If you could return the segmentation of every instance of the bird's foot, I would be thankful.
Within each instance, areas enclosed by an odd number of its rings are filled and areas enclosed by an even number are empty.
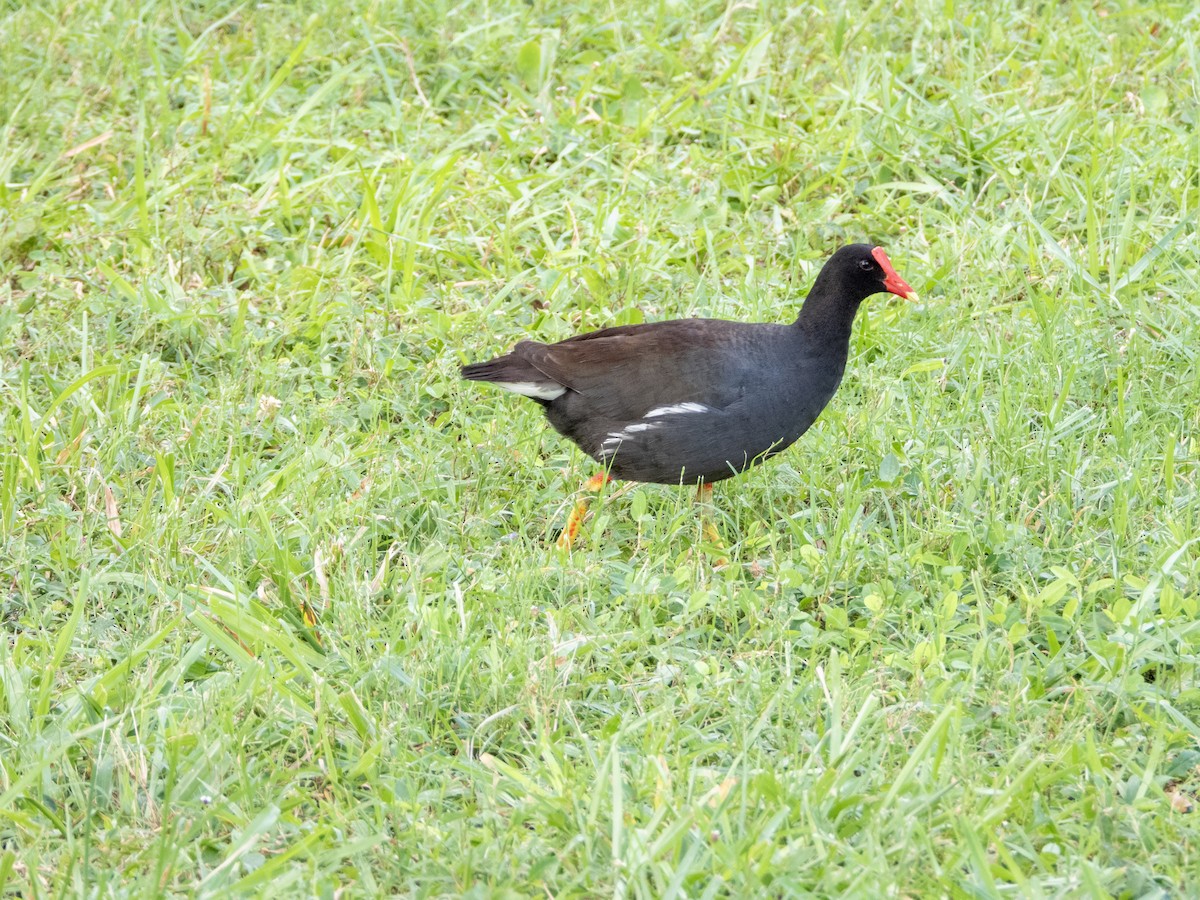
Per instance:
[[[561,550],[570,550],[574,546],[582,526],[588,515],[590,504],[590,498],[584,495],[575,504],[562,531],[556,541],[556,546]],[[583,485],[583,491],[590,493],[599,493],[612,479],[603,471],[590,477]]]
[[[702,522],[702,536],[706,550],[713,555],[712,564],[714,569],[724,569],[729,563],[726,553],[725,543],[712,520],[705,518]]]
[[[713,509],[712,504],[713,485],[709,483],[702,483],[697,487],[696,501],[700,509],[701,533],[706,550],[715,554],[712,564],[714,569],[724,569],[728,564],[728,560],[725,554],[725,544],[712,518]]]

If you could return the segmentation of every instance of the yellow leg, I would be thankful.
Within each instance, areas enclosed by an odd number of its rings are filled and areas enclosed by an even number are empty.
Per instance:
[[[556,542],[558,549],[569,550],[574,546],[583,523],[586,519],[590,504],[590,498],[584,495],[575,504],[560,535]],[[590,493],[599,493],[611,479],[606,473],[601,472],[589,478],[583,485],[583,491]]]
[[[712,548],[718,551],[719,555],[713,560],[714,568],[722,568],[728,564],[728,560],[723,554],[725,547],[724,542],[712,519],[713,505],[712,501],[713,487],[712,483],[701,483],[697,488],[696,501],[700,508],[700,515],[702,536],[705,542]]]

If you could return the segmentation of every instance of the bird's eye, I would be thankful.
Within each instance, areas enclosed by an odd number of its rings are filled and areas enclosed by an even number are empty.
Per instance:
[[[859,268],[865,271],[869,271],[874,268],[873,264],[869,260],[863,259],[859,261]]]

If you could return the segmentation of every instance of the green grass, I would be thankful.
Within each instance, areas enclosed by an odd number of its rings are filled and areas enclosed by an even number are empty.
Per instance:
[[[3,896],[809,896],[1185,896],[1200,890],[1200,727],[1200,240],[1200,16],[1190,2],[816,4],[266,3],[7,0],[0,8],[0,873]],[[599,504],[572,556],[552,548],[576,486],[594,467],[543,423],[535,403],[457,379],[457,369],[532,335],[549,341],[606,324],[695,315],[789,322],[816,268],[841,242],[878,241],[924,302],[870,299],[856,325],[849,376],[819,424],[781,458],[717,489],[731,566],[715,572],[700,552],[689,490],[639,486]]]

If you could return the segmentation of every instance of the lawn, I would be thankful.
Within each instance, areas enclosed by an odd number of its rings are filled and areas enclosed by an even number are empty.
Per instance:
[[[329,2],[6,0],[0,21],[0,896],[82,896],[1175,897],[1200,893],[1200,15],[1192,2],[733,3]],[[553,544],[592,462],[546,426],[536,403],[458,377],[458,369],[529,336],[552,341],[599,326],[696,315],[789,323],[822,261],[843,242],[880,243],[921,301],[873,296],[857,318],[846,381],[818,424],[784,455],[716,489],[729,566],[715,566],[685,487],[633,486],[601,497],[571,554]]]

